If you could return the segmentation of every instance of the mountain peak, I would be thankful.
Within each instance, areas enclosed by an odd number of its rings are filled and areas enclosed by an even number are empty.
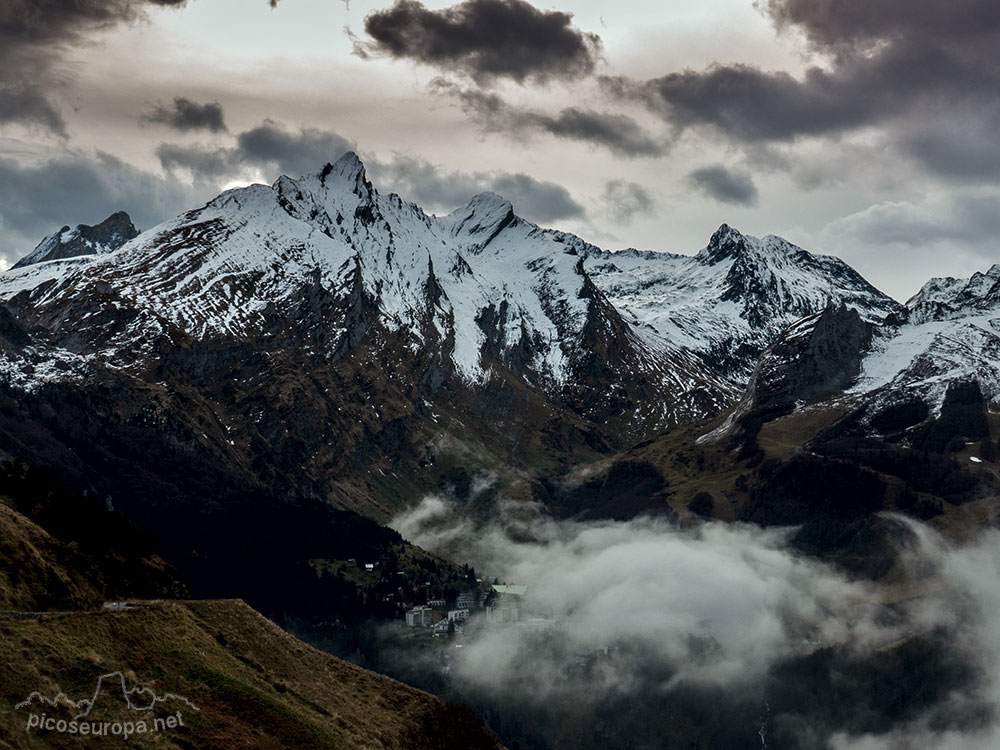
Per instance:
[[[340,212],[345,214],[354,212],[359,202],[367,206],[373,203],[376,191],[367,178],[365,166],[355,152],[348,151],[334,161],[324,165],[321,170],[307,174],[296,180],[283,175],[271,187],[284,199],[296,204],[304,200],[316,203],[312,207],[305,209],[306,213],[321,206],[333,216]]]
[[[367,181],[366,170],[363,163],[355,152],[349,150],[336,160],[325,165],[319,172],[308,175],[296,183],[316,183],[327,190],[347,188],[348,191],[364,197],[371,194],[371,184]]]
[[[347,151],[341,157],[331,164],[326,165],[323,171],[328,175],[334,173],[349,179],[365,179],[365,166],[358,156],[354,151]]]
[[[483,213],[487,212],[492,213],[499,212],[506,213],[514,211],[511,202],[498,194],[491,191],[484,191],[474,196],[466,206],[478,213]]]
[[[13,268],[19,268],[45,261],[97,254],[106,254],[114,251],[139,234],[128,213],[119,210],[98,224],[92,226],[81,224],[72,229],[67,224],[58,231],[44,238],[34,250],[14,264]]]
[[[707,246],[703,252],[703,256],[709,263],[713,264],[745,254],[749,249],[746,237],[737,230],[724,223],[716,231],[712,236]]]
[[[974,273],[970,278],[936,277],[927,281],[916,294],[907,301],[906,306],[910,311],[910,321],[915,322],[925,322],[931,320],[945,320],[964,316],[972,309],[995,309],[1000,301],[1000,264],[993,264],[987,271]]]
[[[468,240],[472,250],[480,250],[490,243],[503,229],[513,224],[517,220],[511,202],[496,193],[486,191],[478,194],[471,199],[468,204],[452,213],[449,218],[453,221],[451,232],[454,237],[462,236]]]

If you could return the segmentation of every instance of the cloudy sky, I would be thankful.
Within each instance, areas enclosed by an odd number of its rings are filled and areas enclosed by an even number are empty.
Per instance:
[[[624,3],[566,0],[536,5],[520,0],[429,1],[377,0],[6,0],[0,6],[0,265],[9,264],[63,224],[96,223],[118,209],[128,210],[142,229],[204,202],[224,188],[315,171],[350,147],[361,155],[376,186],[397,192],[437,214],[450,211],[484,188],[503,193],[527,219],[574,232],[601,246],[696,252],[722,221],[753,235],[778,234],[812,251],[840,255],[886,292],[905,300],[930,275],[966,275],[1000,261],[1000,55],[1000,4],[986,0],[634,0]]]

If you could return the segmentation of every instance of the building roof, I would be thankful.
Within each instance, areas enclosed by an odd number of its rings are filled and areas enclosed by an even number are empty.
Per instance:
[[[515,585],[493,585],[492,587],[495,592],[502,595],[524,596],[527,590],[527,585],[513,584]]]

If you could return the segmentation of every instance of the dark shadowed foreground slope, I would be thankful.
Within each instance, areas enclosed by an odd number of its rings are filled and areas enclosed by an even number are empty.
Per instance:
[[[157,696],[176,695],[148,712],[128,708],[122,699],[120,677],[105,678],[102,693],[88,717],[103,722],[148,720],[147,737],[100,737],[101,747],[143,746],[151,737],[162,748],[495,748],[500,746],[466,713],[422,692],[330,656],[293,638],[240,601],[153,602],[122,611],[96,611],[44,616],[29,621],[0,617],[0,657],[4,665],[0,685],[0,734],[11,748],[69,747],[83,739],[26,727],[32,714],[46,713],[70,720],[73,710],[54,708],[37,698],[30,706],[15,707],[36,691],[50,699],[62,691],[72,700],[92,696],[100,676],[121,673],[129,690],[138,685],[152,690]],[[184,726],[153,730],[155,717],[175,716],[179,710]],[[149,701],[139,694],[134,702]]]
[[[213,748],[492,748],[500,747],[468,711],[307,646],[238,600],[111,602],[102,606],[102,598],[124,590],[154,590],[173,580],[171,571],[153,558],[134,565],[131,578],[120,578],[115,560],[82,552],[79,544],[61,541],[5,503],[0,503],[0,609],[0,720],[0,748],[76,747],[86,740],[78,734],[82,725],[97,726],[104,736],[86,738],[102,747]],[[91,708],[83,704],[97,693]]]

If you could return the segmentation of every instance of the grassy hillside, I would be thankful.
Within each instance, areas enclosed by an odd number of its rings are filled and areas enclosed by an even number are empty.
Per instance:
[[[184,726],[130,738],[101,737],[102,747],[153,746],[160,748],[431,748],[499,748],[499,744],[478,725],[472,715],[417,690],[325,654],[293,638],[239,600],[193,602],[151,602],[123,612],[93,611],[20,620],[0,616],[0,738],[0,747],[37,748],[71,746],[83,740],[26,728],[31,712],[58,711],[42,704],[20,709],[14,707],[35,691],[51,697],[62,691],[74,700],[92,694],[100,675],[121,671],[129,687],[139,685],[184,697],[199,710],[174,700],[145,714],[127,708],[114,691],[105,691],[89,718],[125,721],[181,713]]]
[[[102,594],[92,582],[96,573],[80,554],[57,540],[3,502],[0,502],[0,610],[45,610],[53,608],[80,608],[100,606]]]
[[[76,495],[44,474],[15,461],[1,460],[0,465],[0,609],[37,611],[52,610],[71,610],[100,606],[101,602],[126,597],[157,598],[187,598],[188,592],[177,571],[155,554],[149,541],[119,514],[107,511],[95,498]]]
[[[155,590],[173,580],[171,571],[156,558],[94,553],[76,541],[60,541],[10,505],[9,497],[0,503],[0,609],[16,612],[0,614],[0,748],[41,748],[78,746],[83,738],[28,725],[33,716],[73,721],[79,712],[66,705],[51,706],[37,699],[29,707],[16,707],[35,692],[52,699],[61,692],[74,701],[91,697],[102,675],[121,673],[127,689],[146,687],[158,695],[177,694],[198,708],[170,699],[146,712],[130,708],[123,697],[120,677],[104,681],[119,688],[104,691],[84,721],[135,726],[142,719],[151,728],[181,710],[183,725],[131,736],[101,736],[101,747],[214,748],[453,748],[467,750],[500,748],[470,712],[307,646],[239,600],[193,601],[155,600],[121,611],[105,610],[101,603],[140,590]]]

